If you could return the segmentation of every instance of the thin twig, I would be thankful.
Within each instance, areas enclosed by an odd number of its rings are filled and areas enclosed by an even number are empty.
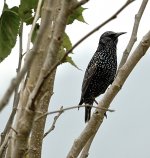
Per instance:
[[[22,63],[23,53],[23,21],[21,21],[21,23],[19,31],[19,59],[18,66],[16,71],[17,73],[20,72]]]
[[[60,109],[60,113],[59,111],[58,115],[55,116],[51,127],[50,128],[44,135],[43,138],[45,138],[50,132],[54,130],[56,122],[60,116],[63,112],[62,109],[63,109],[63,105]]]
[[[138,13],[135,15],[135,19],[132,32],[130,39],[126,48],[123,53],[123,55],[121,61],[119,65],[119,69],[118,67],[119,70],[125,63],[133,47],[133,46],[137,39],[137,34],[140,22],[142,16],[148,1],[149,0],[143,0],[143,1],[140,7]]]
[[[128,5],[134,1],[135,0],[127,0],[125,4],[109,18],[105,21],[96,27],[91,31],[83,37],[75,44],[74,45],[71,49],[66,52],[59,61],[55,63],[49,71],[48,75],[49,75],[55,70],[57,66],[61,64],[62,62],[68,55],[69,54],[80,44],[86,39],[101,28],[102,27],[108,23],[116,18],[117,18],[118,14],[125,9]]]
[[[51,112],[47,112],[43,114],[34,120],[37,121],[42,118],[48,115],[54,114],[57,113],[63,112],[74,109],[85,107],[89,107],[102,110],[112,112],[116,111],[115,110],[103,108],[99,108],[99,107],[87,104],[83,105],[80,105],[79,107],[79,105],[67,107],[68,108],[61,108],[60,110],[56,110]]]
[[[29,52],[30,48],[30,45],[33,32],[36,25],[37,20],[39,19],[41,9],[42,1],[44,0],[39,0],[38,3],[37,9],[36,10],[35,15],[31,29],[28,36],[27,47],[27,51],[25,52]]]

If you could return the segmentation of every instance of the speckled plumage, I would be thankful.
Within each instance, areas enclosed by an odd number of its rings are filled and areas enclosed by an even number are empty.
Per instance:
[[[82,105],[83,103],[91,105],[93,105],[95,98],[104,93],[110,84],[112,84],[113,81],[116,73],[117,67],[117,61],[116,48],[118,40],[118,36],[119,36],[122,34],[124,34],[124,32],[120,33],[116,33],[111,31],[106,31],[108,32],[103,33],[99,41],[98,47],[90,62],[89,63],[85,73],[82,86],[82,90],[81,99],[79,105]],[[91,107],[85,107],[85,122],[89,121],[91,113]]]

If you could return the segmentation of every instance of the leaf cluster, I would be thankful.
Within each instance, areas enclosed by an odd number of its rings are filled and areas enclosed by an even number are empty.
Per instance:
[[[5,1],[2,13],[0,19],[0,62],[4,60],[11,52],[16,43],[17,37],[20,33],[19,31],[20,31],[21,24],[25,23],[27,25],[31,25],[33,21],[36,10],[37,5],[38,1],[36,0],[20,0],[20,5],[18,6],[14,6],[13,8],[9,8]],[[78,7],[75,11],[74,10],[68,19],[67,25],[74,24],[72,23],[76,20],[86,23],[85,22],[83,15],[83,11],[86,9],[82,7]],[[66,32],[65,32],[62,41],[62,43],[60,51],[60,58],[69,50],[72,48],[72,44],[70,39]],[[31,41],[33,44],[35,40],[41,24],[37,23],[33,32],[33,33]],[[77,68],[79,68],[77,66],[72,59],[72,58],[73,57],[67,56],[64,61],[61,62],[63,63],[68,62]]]

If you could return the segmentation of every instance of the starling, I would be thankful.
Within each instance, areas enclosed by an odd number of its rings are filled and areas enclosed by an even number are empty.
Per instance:
[[[83,104],[84,103],[89,105],[93,105],[93,103],[95,100],[95,98],[104,93],[108,87],[114,80],[116,74],[117,66],[117,57],[116,50],[118,39],[119,36],[125,33],[125,32],[116,33],[111,31],[107,31],[101,35],[99,42],[98,47],[90,62],[89,63],[85,73],[82,85],[82,92],[80,101],[79,106]],[[91,111],[91,107],[85,107],[85,122],[88,122],[90,119]]]

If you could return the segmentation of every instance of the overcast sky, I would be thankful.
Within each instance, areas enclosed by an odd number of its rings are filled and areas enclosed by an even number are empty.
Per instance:
[[[149,123],[150,117],[149,113],[150,109],[149,100],[150,95],[149,90],[150,82],[150,74],[149,70],[150,64],[150,55],[148,52],[138,64],[113,102],[110,108],[117,110],[113,113],[108,113],[108,119],[105,119],[99,131],[96,136],[91,148],[89,158],[97,158],[101,157],[106,158],[150,158],[150,139],[149,135],[150,131],[150,127]],[[109,30],[119,32],[124,31],[128,33],[119,37],[118,48],[118,63],[130,37],[134,20],[135,13],[137,12],[141,2],[140,0],[136,0],[118,16],[118,18],[114,20],[93,35],[77,48],[72,56],[75,62],[82,71],[78,70],[69,64],[64,64],[59,67],[57,73],[55,83],[54,93],[49,110],[50,111],[60,108],[60,106],[66,107],[78,104],[80,99],[82,81],[86,67],[97,47],[100,35],[105,31]],[[77,138],[85,126],[84,119],[84,109],[68,111],[61,115],[61,116],[57,122],[55,130],[50,134],[47,137],[44,141],[42,158],[47,158],[51,157],[56,158],[65,158],[75,138]],[[85,21],[89,24],[85,24],[77,22],[67,28],[67,31],[73,43],[77,42],[82,36],[86,34],[92,29],[114,13],[126,0],[117,0],[113,1],[109,0],[102,1],[92,0],[83,7],[88,8],[84,12]],[[0,65],[0,97],[1,97],[9,84],[10,80],[15,74],[15,70],[17,65],[18,51],[18,47],[13,49],[13,53],[4,61]],[[149,19],[150,11],[150,2],[146,9],[139,28],[137,45],[142,36],[150,29],[150,23]],[[6,109],[0,114],[1,125],[0,126],[0,131],[1,133],[11,111],[12,104],[10,102]],[[50,115],[47,120],[46,130],[50,127],[53,120],[54,115]],[[10,1],[6,1],[13,6],[17,1]],[[26,42],[27,36],[24,38],[24,48],[26,48]],[[27,35],[27,30],[23,31]],[[102,96],[97,99],[100,100]],[[2,2],[0,7],[2,8]]]

